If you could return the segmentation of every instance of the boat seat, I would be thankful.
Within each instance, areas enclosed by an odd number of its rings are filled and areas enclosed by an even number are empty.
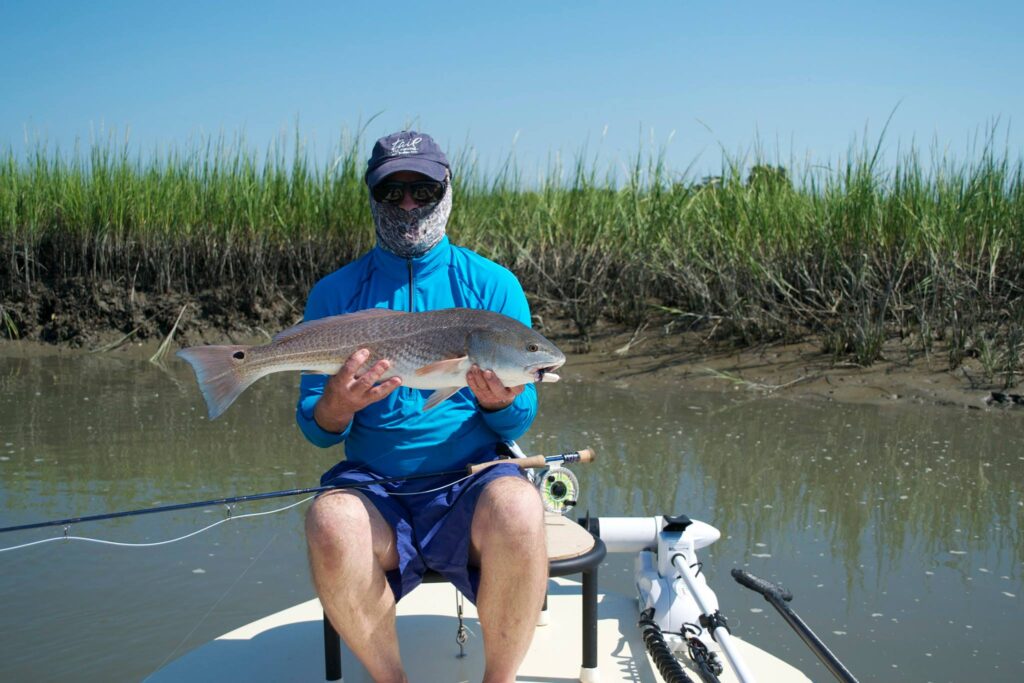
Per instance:
[[[582,574],[582,641],[581,666],[583,670],[597,671],[597,568],[607,552],[604,543],[587,529],[588,521],[582,520],[578,523],[560,515],[546,512],[545,523],[550,578],[578,574]],[[323,619],[326,681],[334,681],[342,679],[341,645],[339,636],[325,613]],[[423,582],[444,582],[445,578],[434,572],[427,572]]]

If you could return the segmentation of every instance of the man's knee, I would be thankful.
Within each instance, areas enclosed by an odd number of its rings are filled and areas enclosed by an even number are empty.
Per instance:
[[[536,488],[525,480],[515,477],[501,477],[487,484],[478,501],[473,520],[473,538],[483,544],[488,537],[496,536],[506,543],[524,542],[527,548],[534,548],[538,542],[543,546],[544,533],[543,526],[543,506]]]
[[[352,548],[365,550],[372,546],[374,525],[369,506],[359,496],[348,493],[331,493],[317,498],[307,513],[305,523],[307,541],[311,548],[320,550],[341,551]]]

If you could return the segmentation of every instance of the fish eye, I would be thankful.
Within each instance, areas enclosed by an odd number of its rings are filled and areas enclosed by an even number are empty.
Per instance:
[[[535,343],[531,343],[527,345],[527,350],[530,352],[536,352],[540,350],[539,344]]]

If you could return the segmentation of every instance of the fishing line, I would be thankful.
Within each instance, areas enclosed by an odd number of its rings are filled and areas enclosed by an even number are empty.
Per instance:
[[[314,494],[296,503],[274,510],[242,515],[238,518],[271,514],[295,507],[325,492],[349,489],[368,489],[374,485],[381,485],[398,481],[446,477],[458,475],[456,479],[434,488],[420,491],[393,491],[390,495],[419,495],[444,490],[468,479],[483,469],[501,461],[495,460],[470,466],[466,469],[440,472],[419,473],[364,482],[349,482],[338,484],[254,494],[100,514],[4,527],[0,527],[0,533],[19,531],[47,527],[64,526],[63,536],[50,538],[0,549],[0,553],[21,549],[61,540],[77,540],[123,547],[152,547],[169,544],[192,537],[232,519],[230,504],[307,494]],[[229,505],[227,518],[177,538],[151,543],[131,543],[69,535],[69,529],[73,524],[157,513],[216,506]],[[595,456],[591,449],[583,449],[577,452],[548,456],[515,457],[505,461],[517,465],[522,469],[542,467],[555,463],[591,462]]]
[[[253,517],[263,516],[285,511],[307,502],[316,496],[310,496],[295,503],[273,510],[236,515],[232,515],[194,531],[178,537],[161,541],[145,543],[134,543],[113,541],[89,537],[66,535],[39,540],[15,546],[0,548],[0,553],[21,549],[57,541],[81,541],[119,547],[136,548],[148,548],[172,544],[195,536],[227,522]]]
[[[275,533],[263,548],[251,561],[248,565],[207,611],[171,652],[165,658],[159,665],[156,670],[163,668],[172,657],[179,651],[182,646],[195,632],[205,621],[209,616],[255,564],[276,539],[279,532]],[[300,503],[297,503],[287,507],[294,507]],[[228,518],[222,521],[228,521],[232,518]],[[306,502],[308,498],[300,502]]]
[[[121,542],[83,536],[65,535],[39,540],[15,546],[0,548],[0,553],[22,549],[58,541],[80,541],[119,547],[136,548],[149,548],[167,545],[191,538],[222,524],[235,520],[268,515],[285,511],[303,504],[317,496],[311,495],[295,503],[273,510],[237,515],[232,515],[194,531],[178,537],[157,542],[139,543]],[[473,474],[468,474],[454,481],[432,489],[414,492],[389,492],[389,495],[396,495],[401,496],[431,493],[452,487],[470,478]],[[368,488],[375,482],[368,482],[362,485],[347,487],[351,489]]]
[[[453,487],[457,484],[468,479],[475,475],[472,473],[464,476],[454,481],[435,488],[421,491],[403,492],[391,491],[387,492],[389,496],[408,496],[417,495],[436,492],[444,489]]]
[[[380,479],[368,482],[351,482],[252,494],[194,502],[182,503],[93,515],[4,527],[0,528],[0,533],[29,530],[39,528],[61,526],[67,528],[75,524],[142,515],[209,507],[213,506],[310,494],[317,494],[336,490],[366,488],[372,484],[382,484],[395,482],[444,476],[463,476],[468,473],[465,469],[442,472],[434,472],[414,474]]]

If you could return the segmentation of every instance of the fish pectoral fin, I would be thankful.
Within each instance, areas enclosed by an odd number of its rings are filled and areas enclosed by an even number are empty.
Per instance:
[[[468,355],[439,361],[425,365],[415,370],[416,376],[422,376],[436,374],[444,374],[457,375],[464,374],[469,368]]]
[[[461,389],[465,384],[464,377],[470,366],[469,356],[460,356],[431,363],[423,366],[414,371],[418,377],[435,376],[442,381],[446,382],[450,381],[459,385],[439,388],[430,395],[423,407],[424,411],[431,409],[450,397]]]
[[[448,387],[439,389],[433,392],[428,398],[423,407],[424,411],[429,410],[436,406],[456,393],[462,388],[457,386],[455,387]]]

